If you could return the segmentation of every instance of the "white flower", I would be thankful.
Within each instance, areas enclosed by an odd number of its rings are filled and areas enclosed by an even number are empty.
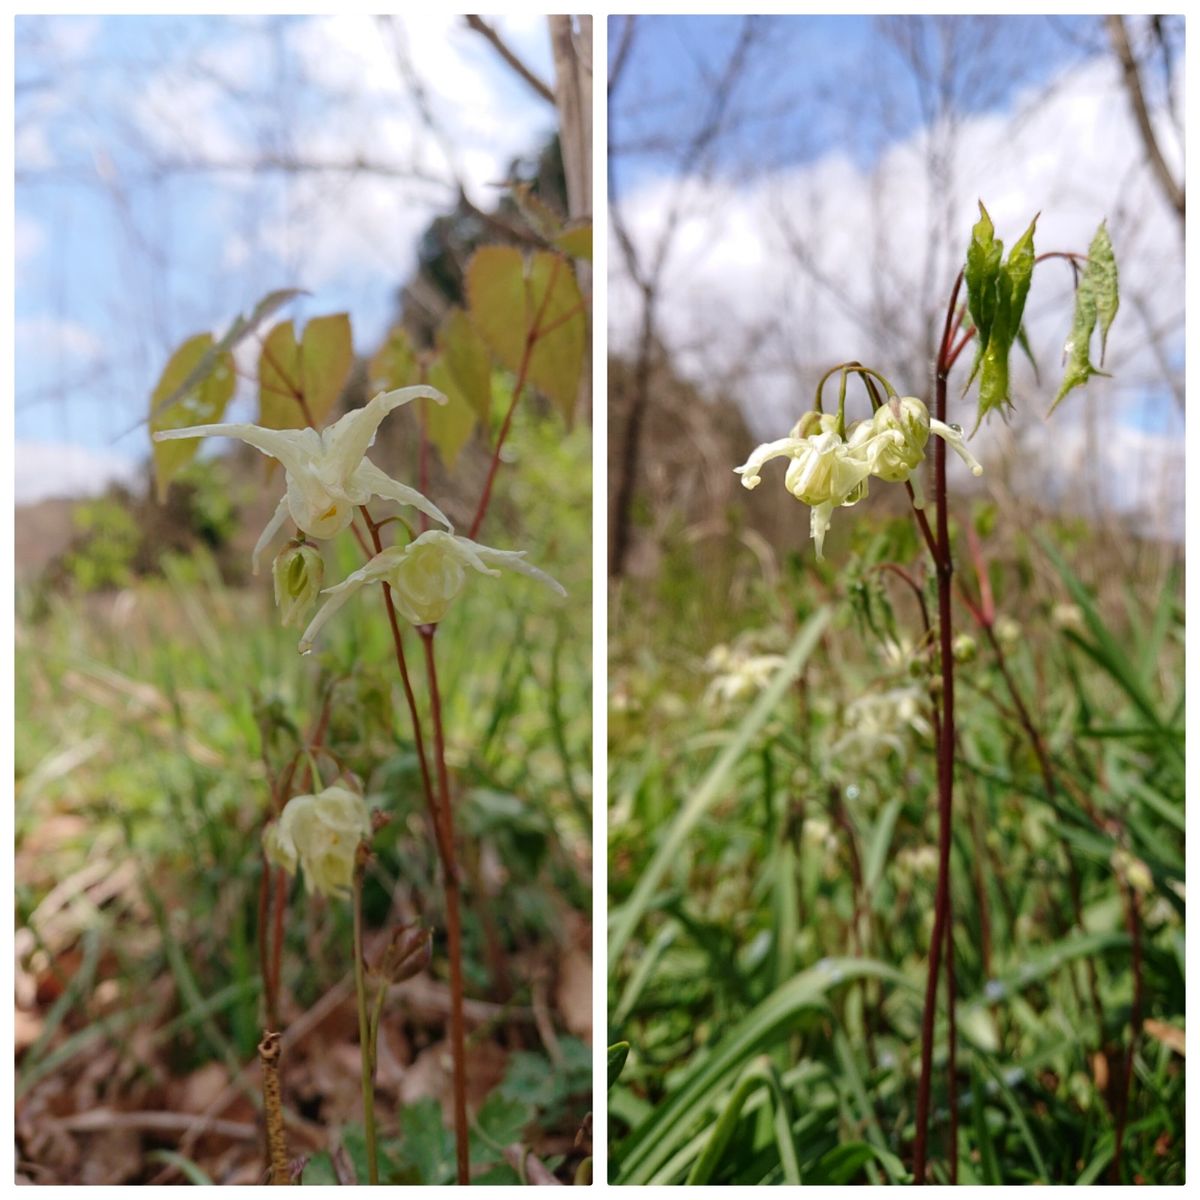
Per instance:
[[[753,490],[761,481],[761,468],[770,459],[787,456],[791,459],[785,477],[785,487],[797,499],[811,507],[810,529],[818,559],[823,558],[823,542],[835,507],[852,505],[867,495],[866,481],[871,471],[865,456],[851,448],[837,432],[835,415],[809,412],[800,420],[789,437],[760,445],[741,467],[735,468],[744,487]]]
[[[294,875],[298,865],[303,867],[306,884],[312,891],[327,895],[344,895],[351,886],[358,843],[371,833],[371,822],[363,797],[356,791],[343,785],[333,785],[316,794],[295,797],[285,806],[279,819],[268,826],[263,835],[264,850],[268,861]]]
[[[318,549],[307,543],[297,544],[293,543],[284,548],[277,556],[273,565],[273,576],[275,601],[281,615],[281,622],[284,627],[297,627],[301,625],[316,602],[324,577],[324,561]]]
[[[965,461],[974,475],[982,475],[982,468],[967,448],[961,428],[930,418],[927,408],[918,397],[892,397],[879,408],[869,420],[856,423],[848,433],[849,450],[865,458],[870,474],[888,482],[910,482],[913,488],[915,506],[924,507],[924,499],[920,476],[915,470],[924,460],[926,444],[931,433],[938,434]]]
[[[311,428],[277,430],[246,423],[213,424],[156,432],[155,441],[216,436],[235,438],[278,460],[286,470],[286,492],[253,551],[253,568],[257,574],[262,551],[290,517],[305,534],[319,540],[332,538],[350,526],[355,508],[377,496],[416,508],[450,528],[450,523],[441,510],[418,491],[392,479],[365,457],[385,416],[399,406],[421,397],[445,404],[447,398],[432,387],[418,386],[377,394],[367,405],[348,413],[321,432]]]
[[[849,766],[862,766],[890,750],[903,755],[909,731],[931,738],[933,730],[924,713],[929,698],[916,685],[861,695],[847,706],[844,716],[845,732],[829,747],[830,758]]]
[[[364,586],[383,581],[388,582],[398,613],[414,625],[430,625],[440,621],[465,584],[468,568],[484,575],[499,576],[498,565],[539,580],[561,596],[566,596],[565,589],[550,576],[524,561],[524,552],[498,550],[443,531],[429,530],[404,546],[385,549],[335,587],[324,589],[329,598],[313,619],[300,641],[300,653],[308,653],[320,629],[347,600]]]

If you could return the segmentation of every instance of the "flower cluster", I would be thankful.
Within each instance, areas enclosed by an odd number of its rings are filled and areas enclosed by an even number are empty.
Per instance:
[[[370,582],[387,582],[400,616],[418,626],[440,622],[463,586],[469,569],[488,576],[499,576],[498,565],[539,580],[562,596],[566,592],[554,579],[524,561],[524,552],[496,550],[455,534],[445,513],[420,492],[391,478],[365,456],[383,419],[396,408],[422,397],[444,405],[447,397],[431,387],[418,386],[382,393],[320,432],[312,428],[275,430],[251,424],[229,423],[196,426],[154,433],[156,441],[221,436],[241,440],[283,464],[286,476],[285,492],[253,551],[253,568],[257,574],[263,553],[290,518],[303,536],[279,553],[273,571],[276,600],[284,625],[300,625],[316,602],[323,581],[324,565],[319,551],[304,540],[326,541],[350,527],[356,509],[376,497],[415,508],[447,529],[427,531],[405,545],[385,549],[341,583],[323,590],[330,597],[312,620],[299,643],[301,652],[308,653],[321,626],[358,590]]]
[[[917,508],[925,505],[918,468],[923,461],[930,433],[941,436],[963,459],[976,476],[983,470],[967,448],[961,429],[931,418],[925,405],[918,397],[892,397],[878,408],[871,418],[854,423],[842,433],[837,415],[806,412],[788,437],[758,446],[743,465],[735,469],[746,489],[754,489],[761,481],[761,467],[772,458],[789,457],[784,487],[796,498],[811,507],[810,529],[818,558],[823,558],[823,543],[835,508],[852,506],[867,495],[868,481],[873,476],[886,482],[911,483]]]
[[[315,794],[294,797],[284,808],[278,820],[269,825],[263,834],[263,847],[268,861],[292,874],[302,866],[307,887],[316,893],[333,896],[345,895],[352,884],[357,846],[371,831],[371,823],[364,799],[358,792],[346,786],[335,784]]]

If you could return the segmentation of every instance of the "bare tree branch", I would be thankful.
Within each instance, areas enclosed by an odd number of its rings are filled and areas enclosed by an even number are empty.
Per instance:
[[[530,69],[501,38],[498,32],[478,15],[465,15],[467,26],[481,35],[493,46],[504,61],[539,95],[551,104],[555,103],[554,91]]]
[[[1185,220],[1185,189],[1183,183],[1175,179],[1163,157],[1151,120],[1143,89],[1138,65],[1131,46],[1123,17],[1115,15],[1105,18],[1114,52],[1122,67],[1124,83],[1150,165],[1168,201],[1175,210],[1181,222]]]

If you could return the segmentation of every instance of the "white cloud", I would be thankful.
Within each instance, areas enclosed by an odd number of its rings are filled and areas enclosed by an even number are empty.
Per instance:
[[[1040,266],[1027,312],[1027,328],[1045,378],[1039,386],[1023,361],[1014,367],[1015,432],[1037,445],[1077,445],[1085,411],[1117,451],[1089,463],[1092,471],[1123,470],[1148,480],[1174,478],[1182,495],[1181,476],[1170,474],[1181,437],[1136,433],[1149,387],[1162,392],[1158,363],[1146,343],[1146,322],[1169,331],[1162,346],[1168,355],[1182,355],[1183,260],[1179,226],[1144,165],[1144,153],[1113,63],[1100,59],[1066,73],[1049,90],[1019,97],[1013,113],[963,117],[948,187],[951,246],[935,237],[939,252],[930,260],[925,250],[946,206],[946,189],[932,195],[926,167],[930,133],[924,130],[890,148],[870,173],[838,153],[745,181],[687,182],[686,215],[667,265],[661,306],[663,335],[675,365],[691,378],[738,401],[757,436],[779,436],[811,402],[811,391],[822,369],[846,358],[868,358],[882,369],[904,372],[893,381],[901,390],[927,394],[927,339],[941,312],[981,195],[1007,244],[1038,210],[1037,247],[1085,250],[1098,220],[1107,215],[1122,274],[1123,307],[1110,337],[1107,364],[1115,379],[1095,382],[1063,404],[1050,426],[1043,424],[1070,319],[1070,274],[1062,262]],[[676,183],[661,178],[626,196],[622,206],[638,246],[652,247]],[[614,247],[609,306],[610,340],[618,350],[632,346],[640,307]],[[1116,507],[1148,504],[1148,492],[1111,488]],[[974,446],[986,465],[994,432],[985,426]],[[810,269],[801,266],[789,230],[800,233]],[[863,345],[863,327],[877,330],[875,345]],[[1084,455],[1072,454],[1074,470],[1088,468]]]
[[[47,316],[36,316],[17,320],[15,328],[15,344],[19,355],[45,362],[60,358],[87,362],[99,358],[103,351],[103,343],[97,334],[79,322]]]
[[[46,242],[46,234],[45,227],[25,212],[17,212],[15,216],[14,237],[14,257],[19,268],[29,263],[40,254]]]
[[[112,482],[134,483],[139,475],[138,465],[130,460],[117,455],[70,444],[24,441],[18,441],[15,446],[14,498],[17,504],[30,504],[53,498],[71,498],[101,494]]]

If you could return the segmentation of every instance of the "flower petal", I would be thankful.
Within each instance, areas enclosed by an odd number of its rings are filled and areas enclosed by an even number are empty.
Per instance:
[[[301,638],[298,649],[301,654],[309,654],[319,632],[331,617],[358,591],[369,584],[385,580],[403,558],[407,548],[391,547],[374,556],[371,560],[340,583],[323,591],[329,598],[314,616]]]
[[[810,519],[810,533],[815,545],[816,556],[817,560],[823,560],[823,545],[824,539],[830,525],[834,505],[830,502],[825,502],[812,507]]]
[[[248,423],[225,423],[158,431],[154,435],[154,440],[160,441],[218,436],[228,437],[245,442],[263,453],[280,461],[288,472],[310,470],[314,456],[321,449],[314,430],[275,430]]]
[[[566,589],[554,578],[525,561],[525,551],[502,551],[475,543],[474,548],[481,560],[486,563],[491,562],[540,581],[561,597],[567,596]],[[468,540],[459,538],[460,542]]]
[[[446,403],[446,397],[434,388],[422,385],[378,394],[364,406],[346,414],[321,433],[327,465],[344,484],[348,482],[374,440],[378,428],[384,418],[396,408],[419,398],[428,398],[440,404]]]
[[[416,508],[452,530],[452,524],[440,509],[420,492],[393,479],[368,459],[364,457],[354,473],[353,483],[364,486],[370,495],[374,495]]]
[[[261,556],[286,522],[290,515],[286,493],[281,499],[273,515],[263,530],[254,548],[252,555],[252,571],[255,576],[259,573],[261,562]]]
[[[788,437],[760,445],[751,454],[744,465],[734,468],[735,473],[740,474],[743,487],[751,490],[759,485],[761,481],[760,471],[765,462],[778,457],[789,456],[794,457],[797,453],[805,448],[806,439]]]
[[[983,468],[970,452],[966,445],[964,436],[961,430],[954,426],[947,425],[936,419],[930,419],[930,431],[943,439],[967,464],[974,476],[982,476]]]

